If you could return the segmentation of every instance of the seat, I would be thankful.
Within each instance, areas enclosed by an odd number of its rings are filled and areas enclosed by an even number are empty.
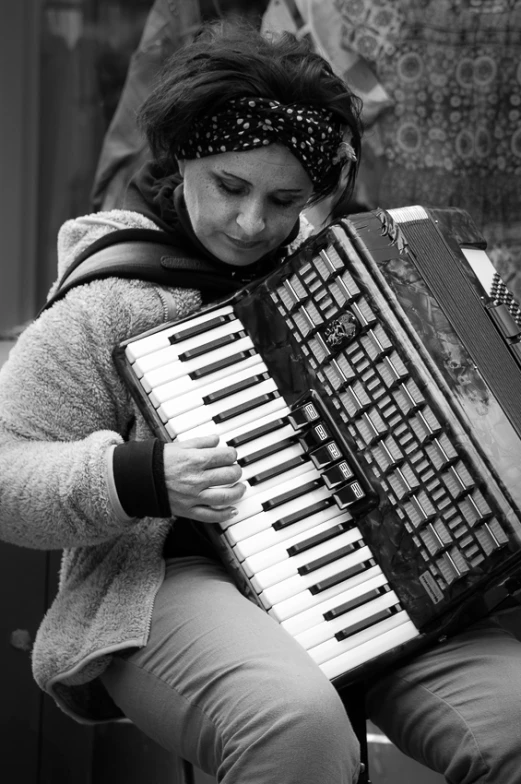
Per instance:
[[[178,780],[179,784],[195,784],[195,775],[194,768],[191,763],[183,759],[179,760]]]
[[[371,784],[369,773],[368,748],[367,735],[367,719],[365,707],[365,687],[363,683],[357,683],[339,691],[339,695],[343,703],[354,731],[360,744],[361,769],[357,784]]]

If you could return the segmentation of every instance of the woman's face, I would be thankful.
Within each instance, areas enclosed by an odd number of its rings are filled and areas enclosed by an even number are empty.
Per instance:
[[[280,246],[290,233],[313,190],[310,178],[300,163],[285,146],[273,144],[268,146],[247,151],[222,153],[197,159],[179,161],[180,170],[184,180],[184,197],[194,232],[205,248],[222,261],[235,266],[249,265]]]

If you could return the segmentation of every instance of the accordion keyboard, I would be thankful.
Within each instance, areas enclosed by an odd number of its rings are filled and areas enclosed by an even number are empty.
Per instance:
[[[231,307],[226,306],[130,343],[125,350],[128,363],[169,439],[184,440],[208,433],[218,433],[220,441],[236,448],[247,491],[237,506],[238,514],[230,523],[221,526],[221,540],[247,583],[247,592],[307,650],[331,680],[419,636],[417,631],[366,544],[353,516],[375,500],[341,434],[316,395],[293,407],[287,405]]]

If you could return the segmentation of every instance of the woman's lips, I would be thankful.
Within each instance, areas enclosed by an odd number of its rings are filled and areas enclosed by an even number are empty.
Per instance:
[[[262,241],[246,241],[235,238],[228,235],[225,235],[228,240],[235,246],[241,249],[245,250],[249,250],[257,248],[262,245]]]

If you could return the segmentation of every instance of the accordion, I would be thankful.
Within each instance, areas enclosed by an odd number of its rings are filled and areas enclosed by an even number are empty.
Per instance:
[[[379,210],[345,217],[309,240],[274,273],[190,317],[131,338],[115,349],[115,362],[156,435],[170,442],[213,432],[236,449],[247,488],[232,522],[205,526],[241,589],[298,640],[333,683],[339,687],[398,661],[487,614],[518,590],[521,534],[521,317],[518,306],[488,259],[482,239],[467,213],[457,210],[429,210],[416,206],[388,211]]]

